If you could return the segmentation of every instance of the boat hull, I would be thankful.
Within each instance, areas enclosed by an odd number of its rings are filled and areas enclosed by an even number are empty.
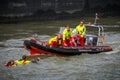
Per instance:
[[[93,54],[94,53],[98,53],[112,51],[112,48],[109,46],[85,46],[81,47],[83,46],[77,47],[67,47],[63,48],[62,46],[62,48],[52,47],[46,45],[41,42],[40,42],[36,40],[26,40],[24,41],[24,45],[27,49],[28,50],[33,50],[37,52],[34,54],[47,54],[58,55],[62,55],[60,56],[65,55],[63,56],[67,55],[65,56],[74,55],[80,55],[82,53],[89,53]]]

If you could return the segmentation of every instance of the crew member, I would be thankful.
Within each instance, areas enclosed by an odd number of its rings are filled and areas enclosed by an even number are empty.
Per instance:
[[[50,39],[48,43],[49,46],[51,47],[55,46],[53,47],[62,47],[62,43],[63,43],[62,39],[62,35],[60,34],[58,34],[58,35]]]
[[[58,34],[57,37],[57,43],[58,47],[63,47],[63,35],[62,34]]]
[[[71,46],[70,41],[70,40],[72,33],[72,29],[67,25],[64,31],[63,32],[63,43],[64,47],[66,47]]]
[[[80,24],[77,26],[76,27],[73,31],[73,33],[76,33],[80,35],[80,45],[83,46],[84,46],[85,41],[86,29],[86,28],[83,21],[80,21]]]

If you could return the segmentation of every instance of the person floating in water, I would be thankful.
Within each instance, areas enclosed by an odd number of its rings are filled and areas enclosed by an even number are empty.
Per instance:
[[[4,66],[8,67],[12,67],[17,65],[16,64],[14,60],[15,59],[11,59],[6,63],[5,62]]]
[[[17,60],[11,59],[6,63],[5,62],[4,66],[9,67],[13,67],[19,65],[24,65],[28,64],[32,62],[33,63],[38,63],[40,60],[39,56],[37,59],[27,60],[27,56],[25,55],[24,55],[23,54],[22,59]]]

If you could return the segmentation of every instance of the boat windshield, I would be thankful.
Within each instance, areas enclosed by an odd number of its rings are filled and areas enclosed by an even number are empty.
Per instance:
[[[98,27],[88,26],[86,26],[86,34],[89,35],[89,34],[92,35],[96,35],[97,36],[99,31]]]

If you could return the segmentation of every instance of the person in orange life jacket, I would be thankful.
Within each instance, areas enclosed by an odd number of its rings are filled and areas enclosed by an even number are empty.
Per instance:
[[[82,21],[79,22],[81,23],[77,26],[76,27],[73,31],[73,33],[78,33],[80,36],[80,45],[83,46],[84,46],[85,40],[86,31],[86,27],[84,26],[84,22]]]
[[[50,47],[54,47],[52,46],[57,47],[61,47],[62,45],[62,36],[63,35],[59,34],[58,35],[50,39],[49,40],[48,44]]]
[[[63,46],[65,47],[72,46],[70,42],[71,37],[72,33],[72,29],[67,25],[63,32]]]

